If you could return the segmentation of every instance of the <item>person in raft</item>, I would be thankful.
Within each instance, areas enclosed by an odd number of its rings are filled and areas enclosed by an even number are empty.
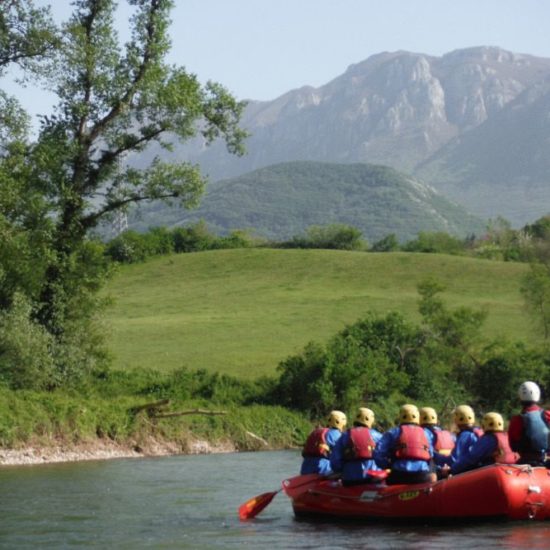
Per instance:
[[[483,434],[483,430],[479,427],[475,425],[475,414],[472,408],[468,405],[460,405],[454,410],[453,419],[457,429],[456,442],[450,456],[443,459],[443,462],[449,465],[452,471],[453,465],[461,460],[462,456],[467,453],[471,446],[474,445]]]
[[[337,442],[330,457],[332,471],[341,473],[342,483],[346,486],[372,482],[376,482],[380,478],[375,474],[382,471],[375,463],[373,456],[376,445],[382,437],[382,433],[372,427],[375,421],[374,413],[370,408],[360,407],[353,423],[353,427],[347,430]]]
[[[540,401],[541,392],[539,387],[535,382],[527,381],[521,384],[518,392],[522,407],[521,413],[511,418],[508,431],[509,442],[512,449],[520,454],[518,462],[524,464],[529,464],[533,466],[540,466],[545,465],[550,468],[549,453],[550,447],[549,443],[550,431],[550,411],[544,410],[536,404]]]
[[[406,404],[400,408],[398,421],[400,425],[385,432],[375,449],[374,456],[377,465],[383,469],[391,468],[391,472],[386,479],[386,484],[409,484],[430,482],[437,481],[433,466],[433,448],[427,433],[419,424],[420,417],[418,408],[411,404]]]
[[[436,471],[439,477],[445,477],[449,466],[445,462],[450,455],[455,445],[455,436],[449,431],[442,428],[438,424],[438,417],[436,411],[430,407],[424,407],[420,409],[420,424],[426,431],[434,450],[434,461],[436,465]]]
[[[482,422],[484,433],[467,451],[463,452],[459,460],[454,463],[451,468],[451,474],[455,474],[487,465],[496,463],[509,464],[515,464],[519,455],[513,452],[509,445],[507,432],[505,432],[503,417],[498,413],[494,412],[490,412],[484,415]]]
[[[347,423],[346,415],[342,412],[334,409],[329,415],[327,423],[327,427],[316,427],[310,434],[307,439],[302,452],[303,459],[300,472],[302,475],[316,473],[324,475],[328,475],[332,473],[330,459],[331,453],[335,445],[342,435]]]

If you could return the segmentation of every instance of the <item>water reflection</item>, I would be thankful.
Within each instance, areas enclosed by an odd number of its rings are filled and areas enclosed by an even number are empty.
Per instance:
[[[447,525],[400,524],[318,523],[294,519],[287,496],[279,494],[263,513],[253,521],[242,523],[237,518],[237,506],[252,496],[278,488],[282,479],[294,474],[301,460],[296,452],[278,452],[120,460],[73,464],[0,468],[0,548],[160,548],[164,549],[179,548],[201,549],[257,547],[265,548],[366,549],[371,548],[428,549],[451,548],[549,548],[550,525],[538,523],[486,523]]]

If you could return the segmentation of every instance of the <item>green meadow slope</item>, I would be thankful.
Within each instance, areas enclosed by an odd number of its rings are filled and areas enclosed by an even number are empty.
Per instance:
[[[487,335],[529,340],[533,335],[519,292],[520,278],[527,268],[524,264],[497,262],[435,254],[375,253],[317,250],[236,249],[157,257],[144,264],[122,266],[106,290],[115,301],[108,311],[109,345],[114,355],[116,368],[150,367],[165,371],[185,366],[192,369],[201,368],[246,377],[273,373],[279,361],[300,350],[311,340],[322,342],[369,311],[385,312],[395,310],[412,319],[418,319],[416,283],[429,276],[435,276],[448,286],[443,298],[450,307],[461,305],[487,308],[488,314],[485,329]]]

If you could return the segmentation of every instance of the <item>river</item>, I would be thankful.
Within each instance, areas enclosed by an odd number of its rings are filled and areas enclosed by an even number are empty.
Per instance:
[[[30,466],[10,466],[0,468],[0,549],[63,548],[177,549],[260,548],[266,550],[275,548],[350,549],[373,548],[420,549],[459,548],[550,548],[550,523],[485,523],[450,526],[361,524],[296,521],[288,498],[282,492],[254,521],[239,522],[236,511],[240,503],[257,494],[279,488],[281,480],[294,474],[300,466],[300,456],[296,451],[129,459]]]

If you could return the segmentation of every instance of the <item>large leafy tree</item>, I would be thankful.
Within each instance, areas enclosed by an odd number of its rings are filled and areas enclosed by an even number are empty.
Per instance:
[[[16,257],[25,253],[39,259],[30,273],[26,270],[27,283],[23,289],[2,284],[4,305],[8,306],[18,290],[22,290],[32,303],[33,318],[59,346],[72,341],[71,349],[89,349],[78,340],[90,335],[90,330],[84,321],[93,319],[95,311],[95,293],[104,278],[106,267],[99,249],[88,237],[91,231],[103,220],[134,203],[153,200],[178,201],[187,208],[196,205],[205,184],[198,168],[185,162],[164,162],[157,156],[144,168],[135,168],[129,160],[153,144],[169,150],[174,140],[186,140],[200,133],[207,144],[218,137],[225,139],[230,153],[242,154],[245,133],[237,126],[244,104],[238,101],[220,84],[210,82],[204,85],[183,68],[167,64],[169,15],[174,3],[170,0],[127,0],[133,10],[130,41],[120,45],[113,19],[117,3],[113,0],[75,0],[72,16],[56,33],[45,11],[35,9],[30,0],[2,3],[0,21],[0,63],[17,62],[40,78],[40,84],[58,96],[53,113],[42,117],[39,134],[35,143],[25,144],[13,139],[17,124],[5,125],[4,150],[0,168],[0,204],[7,231],[25,237],[21,242],[12,239]],[[13,103],[9,111],[7,101],[0,116],[9,114],[11,121],[25,116]],[[11,286],[21,286],[20,278],[11,276]],[[4,250],[4,261],[10,257]]]

